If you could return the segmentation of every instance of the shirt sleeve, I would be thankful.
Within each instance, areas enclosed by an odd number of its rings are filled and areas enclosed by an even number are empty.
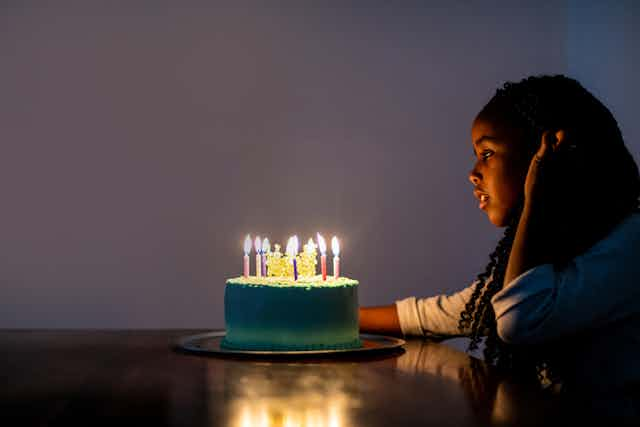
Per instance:
[[[447,337],[465,335],[468,331],[460,331],[458,327],[461,313],[469,299],[477,282],[459,292],[449,295],[439,295],[427,298],[408,297],[402,300],[396,301],[396,307],[402,332],[406,335],[413,335],[437,337]]]
[[[618,233],[574,259],[561,271],[557,271],[549,264],[537,266],[523,273],[493,296],[492,302],[496,317],[498,333],[503,341],[518,344],[532,344],[560,338],[568,334],[578,333],[600,328],[617,321],[640,313],[640,263],[636,258],[639,238]]]

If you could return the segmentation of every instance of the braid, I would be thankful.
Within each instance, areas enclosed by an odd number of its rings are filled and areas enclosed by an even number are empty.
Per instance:
[[[465,308],[462,312],[458,327],[461,332],[468,330],[471,326],[472,320],[472,316],[476,309],[476,302],[481,294],[487,280],[492,273],[494,268],[497,263],[497,250],[490,254],[490,261],[486,267],[484,272],[480,273],[477,277],[478,280],[473,291],[469,301],[466,303]]]
[[[466,304],[465,309],[461,314],[461,318],[459,324],[459,329],[463,332],[470,329],[470,335],[471,341],[469,345],[469,351],[477,349],[482,337],[487,331],[491,331],[493,322],[495,324],[495,315],[490,302],[492,297],[503,287],[503,281],[509,254],[515,235],[517,220],[513,220],[506,228],[503,236],[490,256],[490,261],[484,272],[478,275],[476,285],[468,303]],[[493,276],[487,284],[490,274]],[[515,216],[519,219],[519,214]]]
[[[501,260],[494,272],[493,279],[482,296],[480,306],[482,310],[481,314],[477,323],[482,325],[483,332],[488,331],[491,338],[488,342],[485,342],[485,349],[484,353],[485,359],[492,364],[496,363],[499,356],[499,349],[494,344],[500,342],[497,338],[495,313],[491,304],[491,299],[497,292],[503,288],[504,282],[504,277],[509,255],[515,235],[516,225],[512,224],[506,228],[504,239],[502,239]]]

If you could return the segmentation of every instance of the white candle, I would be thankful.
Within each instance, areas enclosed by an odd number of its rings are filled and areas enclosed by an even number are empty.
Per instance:
[[[259,235],[255,238],[255,242],[254,246],[256,251],[256,276],[258,277],[262,277],[261,256],[262,241]]]
[[[247,278],[250,274],[250,265],[249,254],[251,249],[252,243],[250,235],[247,235],[244,242],[244,248],[243,271],[243,276]]]
[[[320,251],[321,255],[321,267],[322,281],[326,280],[326,244],[325,240],[321,234],[317,233],[318,247]]]
[[[333,259],[333,268],[334,278],[336,279],[339,277],[340,273],[340,260],[339,256],[340,252],[340,247],[339,242],[336,236],[333,236],[331,243],[332,247],[332,251],[334,256]]]

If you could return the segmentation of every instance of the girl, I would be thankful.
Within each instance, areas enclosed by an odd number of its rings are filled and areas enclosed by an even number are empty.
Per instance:
[[[483,340],[486,361],[564,390],[576,384],[587,384],[599,390],[620,389],[640,384],[640,218],[638,208],[640,181],[637,166],[625,145],[616,121],[608,109],[576,81],[561,75],[530,77],[516,83],[508,82],[499,89],[474,120],[471,131],[475,162],[469,176],[479,206],[495,226],[506,228],[485,269],[469,287],[457,293],[418,299],[410,297],[389,306],[360,308],[361,331],[365,332],[412,335],[440,338],[455,336],[470,336],[469,350],[474,350]]]

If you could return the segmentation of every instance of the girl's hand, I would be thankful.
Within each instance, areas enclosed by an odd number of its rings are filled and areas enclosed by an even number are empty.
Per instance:
[[[532,203],[542,200],[544,194],[546,190],[552,183],[548,182],[549,174],[545,168],[553,158],[556,150],[565,140],[565,131],[560,130],[556,131],[545,131],[542,136],[540,147],[531,160],[525,182],[524,194],[525,196],[525,205],[530,207]]]

